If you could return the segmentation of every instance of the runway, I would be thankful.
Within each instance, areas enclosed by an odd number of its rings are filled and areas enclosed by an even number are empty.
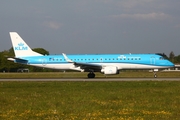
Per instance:
[[[71,82],[80,81],[84,82],[87,81],[95,81],[93,82],[98,81],[103,81],[101,82],[106,81],[180,81],[180,78],[97,78],[93,79],[83,78],[73,78],[75,79],[71,78],[70,79],[66,78],[65,79],[63,78],[59,79],[0,79],[0,81],[25,81],[23,82],[28,81],[43,81],[41,82],[46,81],[63,81],[61,82],[68,81],[73,81]]]

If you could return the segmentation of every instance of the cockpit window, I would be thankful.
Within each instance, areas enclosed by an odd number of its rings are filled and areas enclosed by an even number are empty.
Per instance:
[[[167,60],[169,58],[163,53],[164,54],[160,53],[156,53],[158,56],[159,54],[159,59],[162,60]]]
[[[165,58],[163,57],[158,58],[161,60],[165,60]]]

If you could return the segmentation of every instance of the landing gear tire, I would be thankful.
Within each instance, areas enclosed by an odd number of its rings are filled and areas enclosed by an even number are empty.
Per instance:
[[[157,75],[155,71],[154,74],[154,78],[157,78]]]
[[[158,75],[154,74],[154,78],[157,78],[157,76]]]
[[[86,76],[89,78],[95,78],[95,74],[92,72],[91,72]]]
[[[159,69],[155,69],[153,70],[154,74],[154,78],[157,78],[157,74],[156,73],[158,70]]]

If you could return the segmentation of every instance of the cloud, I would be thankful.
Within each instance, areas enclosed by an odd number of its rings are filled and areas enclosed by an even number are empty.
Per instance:
[[[154,13],[142,14],[137,13],[139,14],[127,14],[113,15],[110,17],[117,19],[129,19],[144,20],[162,20],[171,18],[168,14],[162,13],[158,13],[152,12]]]
[[[54,29],[56,30],[60,28],[63,24],[53,21],[46,21],[42,24],[45,26],[49,28]]]
[[[156,3],[156,0],[132,0],[134,1],[130,0],[121,0],[123,1],[118,1],[116,5],[119,5],[117,6],[131,9],[137,7],[148,5],[155,3]]]

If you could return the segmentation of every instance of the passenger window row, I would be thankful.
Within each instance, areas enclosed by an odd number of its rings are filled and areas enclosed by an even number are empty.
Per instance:
[[[112,61],[117,60],[141,60],[141,58],[107,58],[103,59],[103,58],[98,59],[97,57],[97,59],[93,58],[91,59],[70,59],[73,61],[90,61],[91,60],[96,61],[94,60],[99,61],[107,61],[114,60]],[[49,58],[49,61],[67,61],[65,59],[51,58]]]

